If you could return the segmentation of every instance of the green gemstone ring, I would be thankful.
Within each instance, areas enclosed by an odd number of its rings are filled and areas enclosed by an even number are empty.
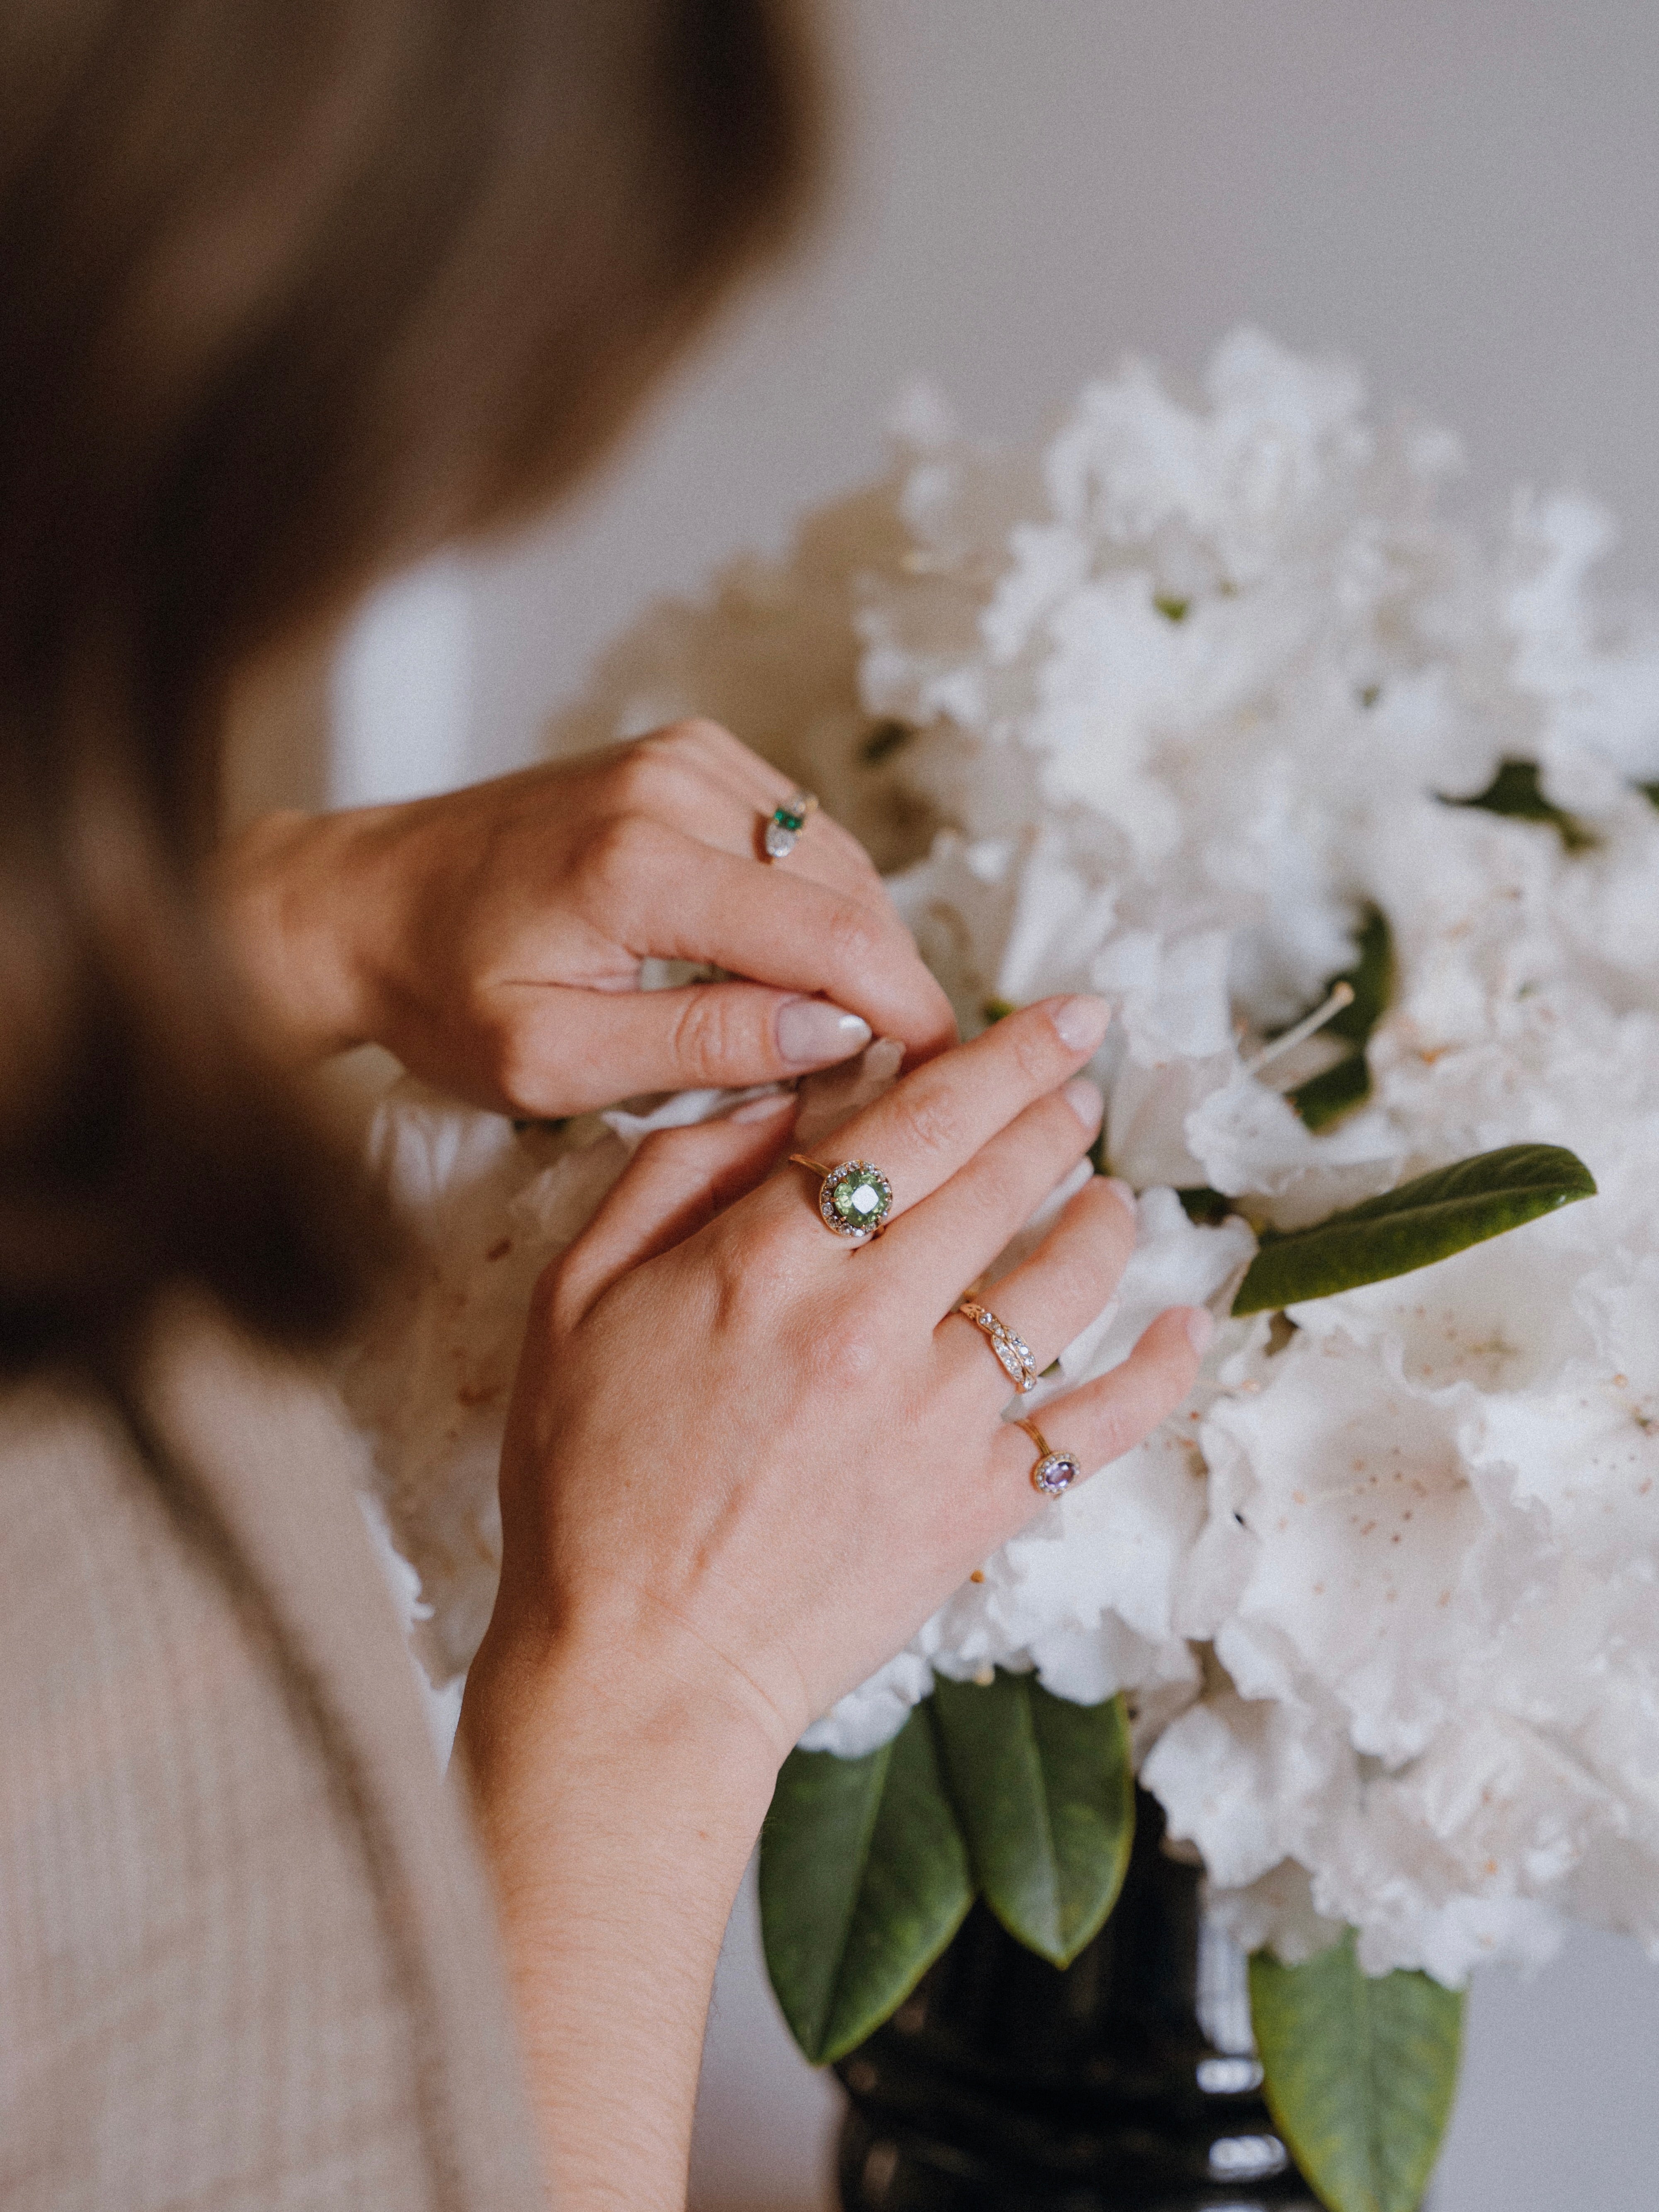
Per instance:
[[[799,834],[819,803],[815,794],[799,789],[775,808],[763,826],[763,844],[767,859],[775,861],[786,859],[793,849]]]
[[[890,1182],[872,1163],[849,1161],[829,1167],[802,1155],[791,1155],[791,1160],[822,1177],[817,1206],[825,1225],[850,1243],[865,1243],[881,1232],[891,1211],[894,1197]]]

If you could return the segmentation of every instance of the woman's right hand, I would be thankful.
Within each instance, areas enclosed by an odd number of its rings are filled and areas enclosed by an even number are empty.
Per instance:
[[[744,1116],[651,1138],[588,1228],[544,1279],[531,1322],[509,1428],[502,1476],[505,1567],[493,1644],[528,1634],[539,1649],[627,1655],[646,1683],[659,1670],[703,1672],[711,1693],[743,1707],[780,1760],[807,1723],[890,1656],[972,1569],[1037,1509],[1030,1439],[1000,1417],[1011,1387],[982,1336],[951,1309],[1086,1150],[1100,1125],[1100,1094],[1075,1072],[1098,1048],[1109,1013],[1103,1001],[1077,997],[1032,1006],[914,1073],[838,1133],[834,1157],[877,1162],[892,1183],[894,1212],[878,1241],[854,1247],[823,1227],[809,1170],[774,1165],[787,1142],[793,1101],[763,1101]],[[1074,1197],[1036,1254],[985,1296],[1045,1366],[1108,1302],[1133,1244],[1133,1217],[1114,1184],[1097,1178]],[[1144,1437],[1190,1389],[1207,1319],[1182,1310],[1163,1316],[1115,1372],[1043,1408],[1043,1431],[1091,1473]]]

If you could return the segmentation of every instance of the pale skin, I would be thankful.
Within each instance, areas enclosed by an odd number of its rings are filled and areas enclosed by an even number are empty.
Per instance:
[[[649,1139],[581,1237],[538,1285],[512,1406],[501,1474],[504,1559],[499,1602],[467,1686],[459,1742],[495,1888],[554,2201],[580,2212],[680,2212],[708,1996],[723,1929],[781,1762],[807,1723],[882,1662],[981,1561],[1036,1510],[1029,1438],[1005,1420],[1010,1386],[981,1334],[951,1310],[1093,1140],[1102,1109],[1081,1069],[1103,1038],[1109,1009],[1090,997],[1040,1003],[951,1050],[949,1014],[858,847],[821,816],[782,867],[754,858],[757,814],[784,793],[781,779],[726,734],[699,723],[629,750],[410,808],[261,824],[226,856],[223,896],[246,969],[297,1054],[373,1036],[463,1095],[544,1114],[687,1081],[743,1086],[799,1071],[780,1061],[778,1011],[820,993],[864,1023],[907,1042],[909,1072],[836,1139],[836,1156],[878,1161],[895,1189],[894,1217],[878,1242],[854,1248],[822,1226],[811,1176],[788,1163],[793,1097],[763,1098],[727,1118]],[[1073,1199],[1039,1249],[983,1295],[1045,1365],[1106,1303],[1133,1246],[1133,1218],[1116,1187],[1097,1177]],[[1043,1408],[1043,1431],[1093,1471],[1130,1447],[1179,1404],[1194,1382],[1208,1316],[1178,1308],[1159,1317],[1120,1369]],[[647,952],[713,961],[751,979],[643,996],[627,988]],[[592,841],[622,842],[630,865],[593,866]]]

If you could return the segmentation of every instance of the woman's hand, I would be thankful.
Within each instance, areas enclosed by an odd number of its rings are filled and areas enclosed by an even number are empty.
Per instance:
[[[769,1082],[849,1057],[878,1033],[902,1038],[914,1065],[953,1041],[953,1018],[860,846],[832,819],[815,814],[786,863],[760,859],[760,828],[789,787],[783,777],[716,725],[691,720],[602,752],[415,803],[326,816],[268,817],[231,843],[221,864],[221,899],[245,973],[295,1054],[309,1057],[372,1039],[428,1081],[477,1103],[539,1115],[566,1115],[644,1091]],[[641,993],[640,963],[652,957],[717,965],[746,980]]]
[[[894,1212],[879,1241],[854,1248],[822,1225],[811,1174],[779,1161],[793,1102],[763,1100],[726,1121],[654,1136],[538,1291],[510,1419],[501,1477],[505,1565],[496,1611],[469,1684],[460,1735],[500,1886],[536,2088],[546,2104],[556,2179],[572,2204],[677,2205],[708,1978],[730,1901],[781,1760],[807,1723],[891,1655],[967,1574],[1037,1509],[1030,1439],[1000,1419],[1011,1387],[981,1334],[951,1309],[1083,1154],[1100,1123],[1099,1093],[1073,1075],[1102,1041],[1108,1009],[1075,998],[1031,1007],[908,1077],[833,1139],[833,1158],[875,1161],[893,1185]],[[1038,1249],[984,1296],[1046,1365],[1107,1303],[1133,1243],[1133,1218],[1115,1187],[1097,1178],[1073,1198]],[[1119,1370],[1043,1407],[1043,1431],[1091,1472],[1139,1440],[1181,1401],[1193,1382],[1209,1317],[1183,1308],[1163,1315]],[[653,2128],[642,2133],[629,2097],[648,2069]]]

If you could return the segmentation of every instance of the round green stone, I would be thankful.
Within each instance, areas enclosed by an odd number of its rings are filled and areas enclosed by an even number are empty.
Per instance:
[[[836,1216],[851,1231],[871,1230],[881,1224],[891,1205],[890,1191],[879,1174],[867,1164],[859,1164],[842,1175],[830,1188],[830,1200]]]

